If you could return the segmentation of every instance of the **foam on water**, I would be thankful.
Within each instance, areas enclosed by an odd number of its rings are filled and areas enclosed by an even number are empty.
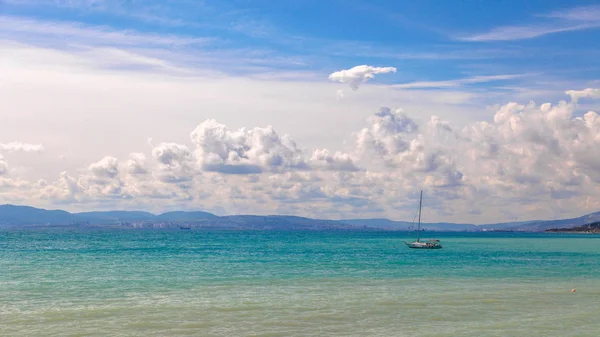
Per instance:
[[[405,233],[330,232],[265,232],[114,230],[4,230],[0,231],[0,336],[64,336],[68,335],[115,336],[522,336],[533,334],[544,336],[597,336],[600,324],[596,317],[600,309],[600,237],[538,234],[439,234],[445,248],[438,251],[410,250],[403,245]]]

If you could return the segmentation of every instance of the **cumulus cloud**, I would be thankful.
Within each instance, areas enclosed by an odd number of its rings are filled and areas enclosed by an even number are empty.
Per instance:
[[[181,166],[189,157],[191,153],[187,146],[179,144],[173,143],[161,143],[152,149],[152,153],[153,157],[161,164],[163,165],[172,167],[177,166]]]
[[[145,153],[131,153],[127,162],[127,170],[129,174],[136,175],[140,175],[147,174],[148,170],[146,166],[147,159]]]
[[[173,143],[161,143],[152,149],[152,154],[154,158],[158,163],[158,172],[155,174],[160,181],[170,183],[179,183],[189,181],[193,178],[194,172],[192,164],[192,154],[189,148],[184,145]]]
[[[59,174],[59,179],[53,183],[49,184],[44,181],[39,184],[39,194],[41,199],[50,200],[59,204],[75,203],[80,202],[84,192],[84,189],[77,178],[71,176],[65,170]]]
[[[396,68],[392,67],[376,67],[365,65],[360,65],[352,68],[335,72],[330,74],[328,79],[335,82],[346,83],[354,90],[358,89],[360,85],[375,77],[376,74],[380,74],[396,72]],[[339,91],[338,94],[339,97]]]
[[[107,156],[89,166],[89,170],[92,175],[80,177],[77,180],[77,187],[89,197],[98,198],[108,197],[111,198],[121,198],[126,196],[123,192],[124,182],[119,176],[119,162],[117,158],[109,156]],[[66,182],[63,183],[72,186],[76,180],[65,175],[62,179]],[[72,197],[74,192],[74,188],[70,186],[71,194],[67,194]]]
[[[99,161],[90,165],[89,164],[89,169],[96,177],[101,178],[107,178],[111,179],[116,177],[119,173],[118,164],[118,160],[115,158],[110,156],[106,156]]]
[[[419,128],[414,121],[400,110],[382,108],[367,120],[368,125],[357,134],[357,151],[368,170],[377,169],[376,160],[381,160],[388,166],[399,170],[404,181],[414,181],[420,185],[438,188],[454,188],[453,194],[465,198],[472,197],[473,189],[481,193],[492,193],[517,198],[525,195],[548,196],[555,198],[577,195],[585,182],[600,183],[598,152],[600,136],[598,113],[588,112],[582,117],[572,117],[577,105],[562,101],[557,104],[546,103],[539,105],[532,103],[524,105],[513,102],[501,106],[493,116],[493,122],[475,122],[458,131],[438,116],[432,116],[424,128]],[[589,98],[595,91],[588,90],[578,94]]]
[[[428,124],[431,128],[433,128],[434,132],[443,131],[450,132],[452,134],[453,130],[448,121],[443,121],[439,116],[433,115],[433,117],[432,115]]]
[[[0,150],[11,152],[21,151],[24,152],[40,152],[44,150],[44,148],[42,144],[34,144],[26,143],[15,141],[7,143],[0,143]]]
[[[349,154],[340,152],[338,151],[332,154],[326,149],[318,149],[313,152],[311,159],[311,163],[314,167],[319,168],[323,168],[327,170],[338,171],[357,171],[358,169],[354,162],[352,157]]]
[[[191,140],[196,146],[196,154],[199,164],[204,170],[230,174],[240,174],[259,173],[265,171],[281,171],[287,169],[306,169],[307,167],[301,151],[291,137],[287,135],[280,136],[270,125],[264,128],[257,127],[250,129],[244,128],[234,131],[229,130],[226,126],[219,123],[212,119],[209,119],[199,125],[191,134]]]
[[[486,121],[478,121],[459,128],[435,114],[419,125],[407,110],[383,107],[365,119],[365,125],[355,135],[354,148],[347,153],[320,148],[306,153],[288,136],[280,136],[272,127],[231,130],[213,120],[207,120],[194,129],[190,136],[192,145],[161,143],[153,147],[151,158],[136,152],[123,159],[108,156],[88,166],[88,171],[73,176],[63,172],[57,181],[33,183],[3,177],[0,198],[10,200],[38,193],[40,200],[65,203],[112,202],[118,198],[120,203],[179,206],[201,202],[204,208],[248,213],[277,212],[311,216],[344,217],[360,214],[405,218],[414,211],[414,201],[420,188],[425,190],[430,217],[438,216],[450,221],[476,221],[484,216],[503,220],[522,211],[539,216],[566,213],[576,215],[593,211],[600,193],[600,116],[592,111],[580,115],[574,100],[540,104],[511,102],[499,107]],[[0,157],[0,174],[7,172],[8,164]]]
[[[463,173],[457,166],[457,156],[455,148],[448,143],[449,139],[443,137],[446,133],[456,141],[462,137],[456,137],[449,122],[441,120],[438,116],[432,116],[424,128],[420,128],[414,120],[409,117],[400,109],[391,109],[387,107],[382,107],[373,115],[367,119],[368,126],[362,129],[357,135],[357,155],[369,171],[384,171],[394,170],[402,176],[397,178],[406,183],[410,181],[415,185],[419,185],[424,188],[428,186],[439,188],[457,187],[463,184]],[[378,163],[384,164],[382,168]]]
[[[554,106],[547,104],[538,106],[534,104],[522,105],[513,102],[501,107],[494,116],[493,123],[479,122],[464,131],[470,142],[464,145],[464,160],[470,173],[468,178],[473,186],[485,186],[496,191],[495,193],[535,196],[557,196],[571,193],[580,194],[586,182],[600,183],[600,176],[597,172],[600,167],[600,161],[596,160],[600,144],[598,115],[594,112],[588,112],[582,117],[572,117],[576,106],[563,101]]]
[[[359,153],[364,154],[369,153],[374,154],[383,159],[392,159],[395,155],[408,149],[409,145],[406,139],[406,135],[417,131],[418,127],[415,121],[410,118],[400,109],[393,110],[387,107],[382,107],[372,116],[367,119],[368,126],[359,131],[357,137],[357,149]]]
[[[0,176],[6,174],[8,172],[9,168],[8,163],[5,161],[4,161],[2,156],[0,154]]]
[[[575,102],[582,98],[600,98],[600,89],[599,89],[585,88],[587,89],[579,90],[569,90],[565,92],[568,96],[570,96],[572,101]]]

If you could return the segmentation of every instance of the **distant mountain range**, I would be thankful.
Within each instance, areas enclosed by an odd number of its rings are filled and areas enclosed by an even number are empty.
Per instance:
[[[47,210],[27,206],[5,205],[0,205],[0,226],[55,226],[66,225],[91,226],[114,225],[129,227],[176,227],[180,226],[210,228],[249,229],[320,229],[407,230],[414,227],[413,222],[395,221],[387,219],[362,219],[328,220],[306,218],[302,217],[273,215],[269,216],[247,215],[218,216],[210,213],[198,211],[191,212],[181,211],[168,212],[157,215],[148,212],[136,211],[100,211],[76,213],[71,213],[61,210]],[[444,222],[434,223],[422,223],[422,227],[427,231],[517,231],[542,232],[548,229],[559,228],[570,228],[600,221],[600,211],[576,218],[559,220],[546,220],[487,224],[481,225],[449,223]]]
[[[567,232],[588,233],[600,233],[600,222],[596,222],[585,225],[568,228],[554,228],[546,230],[546,231],[551,232]]]

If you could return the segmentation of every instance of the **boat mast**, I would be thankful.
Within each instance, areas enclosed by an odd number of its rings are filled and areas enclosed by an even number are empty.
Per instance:
[[[419,242],[420,232],[421,231],[420,228],[421,215],[422,199],[422,191],[421,189],[420,197],[419,210],[418,223],[417,240],[415,241]]]

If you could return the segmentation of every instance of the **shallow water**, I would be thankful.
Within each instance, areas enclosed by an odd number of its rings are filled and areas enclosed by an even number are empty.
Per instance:
[[[429,251],[408,249],[402,242],[408,240],[407,233],[389,232],[217,231],[175,230],[2,229],[0,233],[0,336],[392,336],[525,336],[531,334],[546,336],[598,336],[600,307],[600,236],[582,235],[498,233],[437,233],[445,249]]]

